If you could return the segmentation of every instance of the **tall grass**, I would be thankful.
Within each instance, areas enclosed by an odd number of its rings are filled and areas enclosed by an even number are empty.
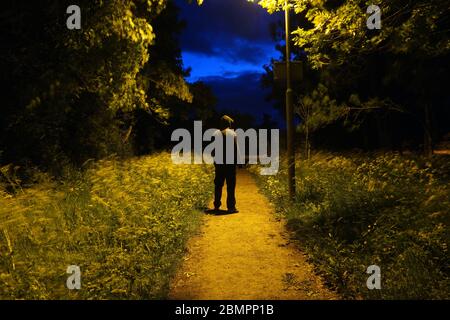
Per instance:
[[[3,177],[7,177],[8,183],[0,187],[0,299],[146,299],[163,298],[167,295],[169,279],[184,253],[185,241],[199,223],[200,213],[196,209],[205,205],[211,194],[210,170],[202,166],[173,165],[169,154],[162,154],[121,161],[113,159],[98,162],[84,173],[73,171],[69,180],[57,182],[41,176],[40,183],[23,190],[8,167],[2,168]],[[78,265],[81,270],[81,290],[67,290],[66,285],[67,276],[66,271],[69,265]]]
[[[386,299],[427,299],[450,298],[449,263],[449,235],[450,190],[449,183],[450,163],[448,158],[440,156],[429,159],[411,156],[406,157],[395,154],[373,155],[352,155],[344,156],[322,153],[313,156],[311,160],[297,161],[297,195],[293,204],[288,201],[285,169],[276,176],[260,177],[259,181],[265,191],[276,204],[279,212],[286,217],[289,228],[294,231],[297,238],[329,285],[335,288],[346,298]],[[381,268],[382,290],[369,290],[366,285],[367,277],[366,270],[369,265],[377,265]]]

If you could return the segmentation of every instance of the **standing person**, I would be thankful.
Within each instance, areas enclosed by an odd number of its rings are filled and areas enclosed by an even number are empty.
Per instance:
[[[236,181],[236,175],[237,159],[239,150],[237,144],[236,133],[232,128],[234,120],[225,114],[220,121],[220,130],[217,130],[217,135],[222,135],[223,147],[222,159],[219,155],[215,154],[214,160],[215,170],[215,177],[214,181],[215,187],[214,210],[219,210],[221,205],[222,191],[225,181],[227,186],[227,199],[226,201],[228,213],[237,213],[235,193]],[[232,150],[230,149],[230,145],[232,146]]]

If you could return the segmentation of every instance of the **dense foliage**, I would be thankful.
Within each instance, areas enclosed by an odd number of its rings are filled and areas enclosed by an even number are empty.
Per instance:
[[[152,141],[155,132],[173,119],[173,111],[180,103],[184,109],[192,109],[193,95],[184,78],[187,74],[183,68],[178,38],[183,26],[178,19],[178,10],[172,2],[158,0],[96,1],[83,0],[76,3],[81,8],[81,30],[69,30],[66,25],[68,1],[47,0],[38,2],[20,1],[10,1],[4,4],[2,17],[3,45],[0,53],[1,83],[3,91],[0,121],[0,162],[5,163],[34,164],[57,172],[70,163],[80,165],[89,158],[98,159],[112,154],[128,155],[141,151],[142,141]],[[151,131],[135,131],[136,127],[147,126]],[[197,94],[201,96],[204,92],[197,90]],[[144,148],[147,153],[150,148]]]
[[[440,120],[449,117],[449,99],[446,87],[449,72],[450,36],[450,14],[447,0],[432,0],[410,1],[404,0],[374,1],[360,0],[338,1],[332,0],[292,0],[288,2],[295,13],[292,36],[295,58],[304,62],[304,80],[294,88],[297,98],[297,113],[303,121],[299,129],[304,132],[312,132],[338,122],[346,125],[351,130],[360,129],[356,136],[345,136],[341,127],[332,128],[327,134],[339,134],[341,139],[340,147],[356,146],[368,149],[381,148],[417,148],[421,143],[427,154],[431,154],[433,143],[442,138],[450,129],[448,122]],[[380,7],[381,29],[369,29],[365,24],[371,18],[367,10],[370,5],[376,5]],[[261,0],[260,4],[270,12],[283,9],[285,0]],[[282,107],[283,94],[274,92],[274,96]],[[327,91],[318,100],[315,93],[323,91]],[[318,144],[324,141],[323,136],[317,139]],[[266,84],[273,86],[266,78]],[[314,115],[304,110],[312,110]]]
[[[170,277],[183,254],[186,238],[195,230],[201,216],[197,209],[204,206],[209,198],[211,189],[205,182],[211,180],[210,171],[202,166],[172,165],[169,154],[165,153],[122,161],[114,159],[100,161],[89,168],[85,174],[76,171],[60,182],[55,182],[42,173],[38,178],[40,183],[23,191],[12,167],[1,167],[1,174],[10,182],[0,185],[0,284],[0,299],[137,299],[164,298],[167,292]],[[66,270],[69,265],[78,265],[81,269],[82,290],[67,290],[66,285]],[[11,188],[17,190],[11,195]]]
[[[319,271],[331,286],[337,289],[345,298],[406,299],[448,299],[450,280],[448,265],[448,249],[450,238],[448,220],[450,204],[450,169],[447,157],[437,156],[431,159],[414,156],[401,156],[395,153],[383,155],[355,155],[341,156],[324,153],[313,154],[311,160],[303,160],[298,163],[297,186],[298,193],[294,203],[290,203],[287,197],[286,174],[284,169],[280,175],[259,178],[263,188],[275,204],[279,213],[286,217],[288,225]],[[382,290],[368,290],[366,286],[367,275],[366,270],[369,265],[377,265],[381,268]]]

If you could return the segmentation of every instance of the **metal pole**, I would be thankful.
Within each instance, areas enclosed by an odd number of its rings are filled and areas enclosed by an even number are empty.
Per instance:
[[[285,12],[286,54],[286,87],[287,85],[286,94],[286,111],[287,133],[287,147],[288,169],[288,181],[289,195],[290,199],[293,199],[295,192],[295,164],[294,141],[294,133],[293,100],[293,94],[291,86],[290,50],[290,10],[288,0],[285,0]]]

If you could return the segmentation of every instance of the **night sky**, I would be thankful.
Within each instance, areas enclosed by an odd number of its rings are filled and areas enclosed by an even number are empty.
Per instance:
[[[202,6],[198,6],[194,0],[191,5],[184,0],[175,0],[180,9],[180,18],[186,22],[186,28],[181,37],[181,43],[184,66],[192,68],[188,82],[202,81],[211,86],[218,99],[217,110],[238,110],[243,113],[251,113],[259,123],[264,113],[270,114],[279,124],[283,125],[282,117],[272,106],[272,102],[265,101],[268,92],[261,87],[261,76],[264,72],[263,66],[270,63],[271,58],[280,59],[280,53],[275,50],[276,44],[270,33],[270,23],[284,19],[281,13],[271,15],[255,3],[250,3],[245,0],[205,0]]]

